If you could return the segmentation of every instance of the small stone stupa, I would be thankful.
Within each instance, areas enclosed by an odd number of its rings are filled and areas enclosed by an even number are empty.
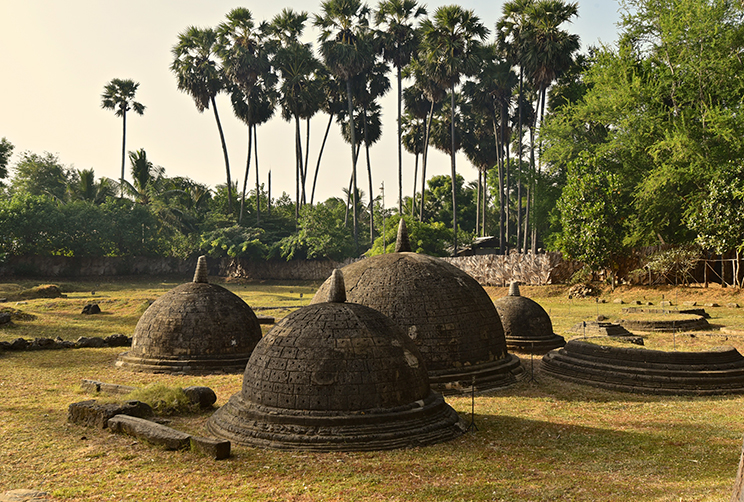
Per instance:
[[[377,255],[343,267],[347,298],[352,302],[368,306],[382,312],[400,326],[417,345],[426,363],[432,388],[441,393],[470,392],[474,381],[476,391],[502,388],[512,384],[525,375],[518,357],[508,353],[501,321],[491,299],[479,283],[460,269],[440,259],[412,252],[405,223],[401,218],[394,253]],[[321,301],[327,296],[330,285],[327,280],[320,288],[311,304]]]
[[[217,373],[234,373],[243,371],[256,344],[261,338],[261,329],[257,318],[252,310],[241,298],[224,288],[208,283],[206,257],[200,256],[198,262],[193,282],[180,285],[164,294],[148,308],[137,323],[133,337],[131,350],[121,355],[115,365],[133,371],[194,374]]]
[[[241,444],[280,449],[325,451],[332,450],[355,451],[388,449],[431,444],[451,439],[463,433],[464,425],[457,413],[445,403],[441,395],[431,391],[424,362],[414,343],[389,319],[375,310],[358,304],[346,303],[342,275],[337,269],[332,276],[326,301],[302,308],[285,317],[258,343],[246,367],[241,392],[237,393],[208,420],[207,428],[214,435]]]
[[[508,295],[497,300],[495,305],[503,325],[507,347],[511,350],[522,352],[543,354],[551,350],[565,345],[565,338],[554,333],[551,319],[545,310],[536,302],[526,297],[521,296],[517,281],[511,281]]]

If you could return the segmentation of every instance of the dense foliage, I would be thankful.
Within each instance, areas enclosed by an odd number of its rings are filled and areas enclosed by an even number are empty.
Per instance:
[[[251,259],[339,259],[390,250],[398,219],[405,217],[416,249],[441,256],[476,236],[497,235],[501,251],[552,248],[584,262],[592,269],[612,269],[628,248],[663,243],[686,249],[693,243],[718,254],[743,249],[741,215],[744,208],[744,79],[744,7],[729,0],[623,0],[618,42],[578,54],[579,38],[562,28],[579,14],[578,5],[561,0],[513,0],[505,3],[493,36],[475,13],[453,5],[437,9],[430,18],[414,0],[383,0],[374,12],[357,0],[324,0],[317,15],[285,9],[268,22],[256,22],[247,8],[234,8],[216,28],[185,28],[173,47],[171,67],[179,90],[190,94],[199,112],[212,108],[225,155],[226,183],[213,188],[170,173],[150,160],[143,148],[128,153],[132,181],[95,178],[93,169],[77,170],[64,166],[55,155],[24,152],[11,165],[12,143],[4,137],[0,143],[0,255],[40,254],[77,256],[152,255],[186,257],[196,253]],[[387,74],[396,72],[401,146],[414,155],[414,193],[404,196],[399,185],[397,205],[386,210],[376,196],[370,150],[390,121],[378,102],[392,87]],[[276,113],[294,125],[296,193],[272,199],[259,178],[257,129]],[[314,195],[323,149],[316,156],[307,150],[311,116],[327,113],[326,139],[334,119],[350,147],[349,187],[342,196],[316,203]],[[245,172],[233,177],[214,96],[227,92],[235,114],[249,129],[249,148]],[[426,178],[427,152],[431,146],[451,155],[460,149],[479,172],[478,181],[465,182],[451,159],[451,175]],[[145,110],[133,97],[139,83],[114,78],[104,91],[103,104],[125,120],[125,110]],[[322,31],[317,47],[299,41],[309,21]]]

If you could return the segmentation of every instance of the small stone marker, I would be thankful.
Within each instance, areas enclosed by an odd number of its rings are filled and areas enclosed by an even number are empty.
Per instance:
[[[192,450],[218,460],[224,459],[230,457],[231,443],[227,440],[222,440],[192,436],[190,439]]]
[[[617,298],[613,300],[614,305],[615,304],[623,304],[625,303],[621,298]]]
[[[681,304],[684,306],[690,306],[688,307],[696,306],[697,304],[697,302],[695,301],[685,301]]]
[[[83,379],[81,384],[83,391],[97,393],[99,392],[113,394],[120,394],[124,395],[132,392],[137,389],[135,387],[101,382],[95,380]]]
[[[672,302],[670,301],[664,300],[666,301],[660,301],[659,306],[662,307],[670,307],[672,306]]]
[[[83,308],[81,314],[88,315],[98,314],[101,313],[101,309],[97,303],[89,303],[91,304],[86,304]]]
[[[728,308],[739,308],[739,307],[738,303],[727,303],[726,306]]]
[[[10,313],[4,312],[0,312],[0,325],[7,324],[11,323],[11,317]]]

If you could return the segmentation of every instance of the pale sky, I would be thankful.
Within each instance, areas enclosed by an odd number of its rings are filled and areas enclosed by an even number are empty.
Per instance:
[[[94,168],[96,177],[119,178],[121,157],[121,118],[101,108],[101,94],[106,83],[113,78],[131,79],[141,84],[135,98],[147,107],[143,116],[130,113],[127,117],[127,150],[145,149],[151,162],[164,167],[168,176],[185,176],[212,187],[225,181],[225,168],[215,120],[211,109],[200,114],[189,96],[177,90],[175,76],[168,70],[172,60],[171,50],[179,33],[189,26],[214,27],[225,19],[225,13],[236,7],[249,7],[257,21],[269,20],[284,8],[320,13],[320,0],[288,0],[284,2],[240,2],[220,0],[132,0],[124,1],[83,0],[0,0],[0,137],[5,137],[15,146],[11,167],[23,151],[55,153],[63,164],[80,170]],[[294,125],[283,121],[276,112],[276,118],[258,129],[260,179],[265,183],[268,170],[272,172],[272,197],[278,197],[284,191],[294,196]],[[384,181],[386,207],[397,206],[397,142],[395,124],[395,81],[391,72],[391,91],[383,100],[383,136],[371,149],[373,184],[377,196]],[[579,18],[565,28],[581,37],[582,47],[615,41],[619,16],[616,0],[580,0]],[[350,175],[349,147],[341,138],[339,127],[333,123],[320,170],[316,200],[341,195]],[[233,180],[244,177],[247,145],[247,128],[233,116],[227,95],[219,95],[216,101],[225,132]],[[493,33],[504,1],[467,0],[458,2],[462,7],[473,10]],[[312,120],[310,166],[314,168],[328,116],[321,113]],[[426,176],[449,174],[449,158],[434,149]],[[403,151],[403,195],[412,194],[414,157]],[[476,180],[477,174],[464,156],[458,155],[457,170],[468,181]],[[368,184],[364,159],[360,155],[359,187],[367,194]],[[318,33],[309,21],[304,38],[315,43]],[[436,7],[452,3],[438,0],[426,4],[431,15]],[[253,186],[256,175],[252,164],[248,187]],[[126,176],[131,180],[127,161]]]

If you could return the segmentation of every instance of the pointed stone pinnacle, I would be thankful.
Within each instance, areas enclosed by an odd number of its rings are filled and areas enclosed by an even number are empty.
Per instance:
[[[511,281],[509,287],[509,291],[508,296],[521,296],[520,293],[518,285],[518,281]]]
[[[199,256],[193,280],[194,283],[208,283],[208,273],[206,260],[206,256]]]
[[[334,269],[331,276],[327,302],[334,303],[342,303],[346,302],[346,294],[343,273],[338,269]]]
[[[407,228],[405,222],[403,218],[401,218],[399,224],[396,242],[395,251],[396,253],[401,252],[411,252],[412,250],[409,239],[408,234]]]

